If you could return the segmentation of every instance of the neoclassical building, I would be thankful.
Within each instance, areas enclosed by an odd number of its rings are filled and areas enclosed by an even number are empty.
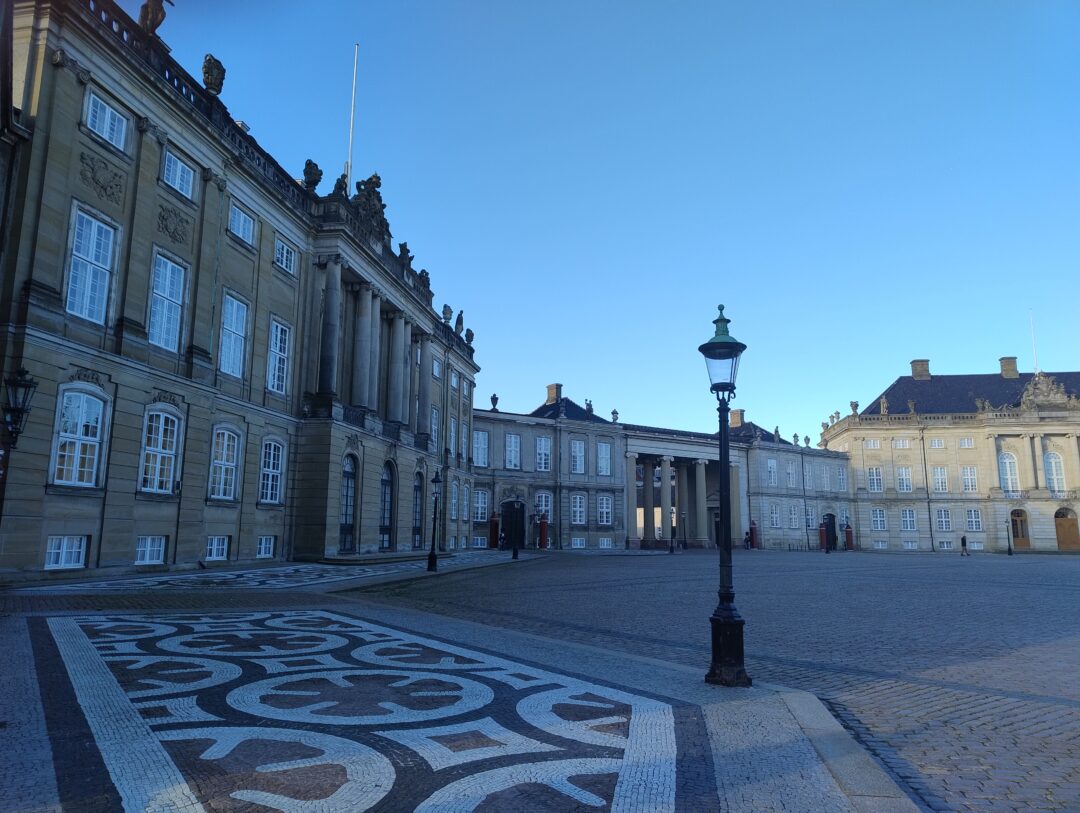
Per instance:
[[[13,66],[0,79],[12,109],[3,115],[3,203],[0,255],[0,355],[7,378],[23,367],[37,383],[25,432],[4,437],[0,571],[147,568],[268,559],[318,559],[421,548],[431,535],[433,475],[467,493],[473,483],[467,454],[476,366],[471,333],[447,305],[436,311],[428,272],[416,269],[406,243],[393,250],[378,174],[349,188],[345,175],[320,194],[321,170],[310,160],[298,180],[267,153],[222,102],[224,68],[208,54],[201,83],[174,61],[156,31],[141,27],[111,0],[16,1],[5,4],[4,49]]]
[[[822,424],[821,446],[850,455],[856,501],[855,518],[863,547],[882,550],[958,550],[962,534],[974,550],[1080,551],[1077,517],[1080,476],[1080,373],[1019,373],[1015,357],[1003,357],[995,374],[932,375],[928,359],[912,360],[910,375],[901,376],[863,410],[853,401],[850,415],[841,418],[837,412]]]

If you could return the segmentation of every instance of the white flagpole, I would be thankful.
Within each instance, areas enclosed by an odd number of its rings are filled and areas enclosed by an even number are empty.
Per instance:
[[[351,185],[351,177],[353,150],[353,139],[355,114],[356,87],[359,43],[354,43],[354,62],[350,111],[349,134],[348,153],[347,160],[345,164],[346,186],[346,195]]]

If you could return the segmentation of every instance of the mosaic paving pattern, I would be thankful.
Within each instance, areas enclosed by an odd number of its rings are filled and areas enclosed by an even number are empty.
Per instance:
[[[685,807],[676,803],[677,725],[686,710],[662,702],[330,612],[286,612],[101,615],[47,619],[56,654],[97,746],[110,794],[124,810],[335,812],[416,810],[425,813],[594,810],[660,813]],[[67,765],[77,774],[93,770],[85,765]]]
[[[299,588],[349,580],[371,578],[392,574],[426,570],[426,559],[366,565],[297,565],[237,571],[203,571],[195,573],[173,574],[15,588],[12,592],[46,594],[79,592],[125,592],[153,590],[211,590],[223,588],[246,589],[280,589]],[[439,562],[440,571],[476,564],[479,560],[492,562],[492,554],[487,552],[465,552]]]

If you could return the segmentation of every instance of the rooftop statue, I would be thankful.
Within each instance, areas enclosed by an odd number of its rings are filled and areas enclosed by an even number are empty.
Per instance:
[[[140,6],[139,25],[147,34],[156,36],[156,32],[164,20],[166,16],[162,0],[148,0]],[[164,0],[171,5],[175,5],[172,0]]]
[[[307,159],[304,166],[303,177],[305,188],[310,192],[314,192],[323,177],[323,172],[313,160]]]
[[[221,92],[226,72],[222,63],[211,54],[205,54],[203,66],[203,77],[204,85],[209,93],[218,96]]]
[[[463,317],[463,310],[459,310],[455,323],[454,329],[456,334],[460,336],[464,330]]]

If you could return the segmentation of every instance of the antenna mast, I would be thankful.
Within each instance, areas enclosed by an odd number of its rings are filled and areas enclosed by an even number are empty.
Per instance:
[[[351,177],[353,150],[353,141],[355,113],[356,86],[359,42],[354,43],[354,61],[350,112],[348,154],[345,164],[346,188],[346,194],[348,194],[348,190],[351,185]]]

